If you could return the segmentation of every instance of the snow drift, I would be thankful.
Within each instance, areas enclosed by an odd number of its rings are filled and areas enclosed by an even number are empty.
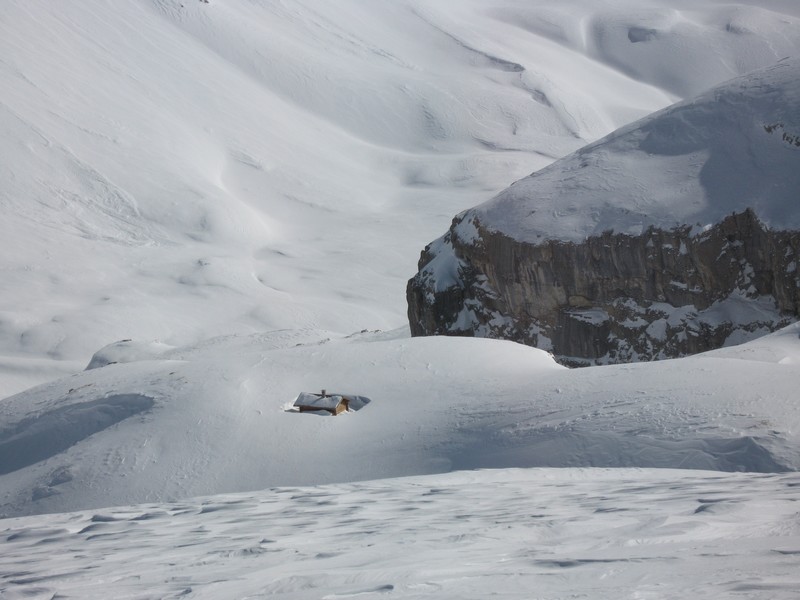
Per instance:
[[[546,352],[509,342],[447,337],[405,339],[394,334],[371,333],[319,339],[314,332],[288,331],[213,339],[199,345],[172,350],[155,359],[113,364],[35,388],[0,403],[0,433],[12,450],[0,479],[0,504],[5,515],[74,510],[138,502],[167,501],[203,494],[250,490],[280,485],[307,485],[485,468],[530,467],[653,467],[772,472],[797,469],[800,464],[800,413],[794,400],[800,374],[793,365],[800,359],[800,330],[794,326],[755,345],[726,350],[723,359],[713,353],[679,361],[570,371],[556,364]],[[288,410],[301,390],[325,388],[363,394],[372,400],[360,410],[328,419]],[[37,441],[44,438],[69,442],[42,455]],[[89,431],[87,421],[70,418],[81,413],[88,416],[108,413]]]

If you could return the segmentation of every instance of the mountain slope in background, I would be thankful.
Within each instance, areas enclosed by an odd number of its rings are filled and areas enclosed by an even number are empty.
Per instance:
[[[418,275],[408,283],[409,317],[413,334],[447,333],[507,338],[546,348],[568,363],[601,363],[673,357],[742,342],[785,325],[800,314],[800,298],[797,259],[800,248],[800,214],[797,210],[800,164],[800,59],[784,59],[775,65],[741,77],[631,124],[512,185],[493,199],[456,217],[448,233],[423,251]]]
[[[797,52],[800,42],[797,4],[774,1],[728,6],[711,2],[535,2],[471,0],[454,5],[446,1],[286,2],[142,0],[51,3],[46,0],[6,0],[0,13],[0,234],[5,243],[0,262],[0,379],[4,396],[82,367],[98,347],[128,337],[182,345],[222,334],[305,327],[348,333],[366,328],[394,329],[404,322],[403,288],[419,248],[446,227],[452,215],[487,198],[518,178],[635,119],[715,83]]]

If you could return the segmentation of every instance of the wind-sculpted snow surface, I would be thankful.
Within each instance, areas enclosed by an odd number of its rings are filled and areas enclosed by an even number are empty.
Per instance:
[[[25,422],[38,440],[72,437],[72,444],[42,455],[35,444],[17,444],[4,463],[9,472],[0,476],[0,511],[8,516],[74,510],[149,501],[172,501],[203,494],[241,491],[288,485],[310,485],[485,468],[534,467],[650,467],[742,471],[778,472],[800,468],[800,407],[795,400],[800,380],[800,330],[795,326],[750,348],[746,344],[718,359],[713,353],[678,361],[570,371],[556,364],[546,352],[509,342],[447,337],[405,339],[394,334],[365,333],[347,338],[297,331],[213,339],[196,346],[171,350],[154,359],[109,365],[32,389],[0,403],[0,430],[8,431]],[[371,402],[358,411],[325,417],[290,410],[299,392],[324,389],[370,397]],[[105,402],[145,410],[130,418],[102,423],[88,438],[87,424],[70,416],[100,412]]]
[[[235,598],[336,599],[359,598],[565,598],[616,600],[623,598],[738,598],[794,600],[800,587],[800,533],[797,518],[798,475],[727,474],[683,471],[539,469],[471,472],[328,486],[276,488],[259,492],[0,521],[0,594],[4,599],[53,598]]]
[[[800,32],[797,3],[751,0],[730,7],[714,1],[478,0],[270,1],[114,0],[3,0],[0,21],[0,277],[0,396],[83,368],[94,350],[114,340],[134,337],[178,346],[219,335],[295,327],[323,328],[346,334],[366,328],[392,329],[404,323],[403,287],[420,248],[446,228],[453,214],[479,203],[521,177],[634,120],[728,78],[799,52]]]

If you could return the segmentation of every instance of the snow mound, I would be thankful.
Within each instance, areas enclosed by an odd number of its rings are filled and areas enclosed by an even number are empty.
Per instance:
[[[800,229],[800,213],[796,210],[800,173],[800,59],[792,58],[728,82],[690,101],[679,103],[624,128],[517,182],[490,201],[468,212],[456,232],[466,241],[474,235],[474,220],[487,228],[523,242],[535,243],[550,239],[578,242],[605,232],[640,235],[650,226],[666,230],[687,226],[699,233],[734,212],[741,213],[750,207],[767,226],[782,230]]]
[[[776,472],[800,468],[800,409],[794,400],[800,372],[786,361],[742,361],[747,345],[731,357],[708,355],[673,361],[571,371],[556,364],[550,355],[534,348],[496,340],[439,337],[406,339],[390,334],[368,332],[345,338],[303,331],[229,337],[163,353],[159,359],[108,365],[36,388],[0,402],[0,431],[17,446],[0,478],[0,512],[11,515],[92,508],[142,501],[172,501],[203,494],[251,490],[280,485],[308,485],[486,468],[535,467],[647,467]],[[347,390],[373,399],[367,409],[330,419],[311,418],[285,410],[303,389]],[[785,357],[800,358],[800,337],[779,336],[758,342],[766,347],[775,339]],[[48,434],[68,441],[41,454],[35,442]],[[11,431],[26,422],[24,442],[16,442]],[[89,426],[72,416],[91,415],[98,424]]]
[[[800,365],[800,353],[798,353],[798,339],[800,339],[800,323],[795,323],[777,332],[756,339],[745,344],[732,346],[706,353],[705,357],[733,358],[743,360],[749,360],[773,363],[784,365]]]
[[[86,368],[88,370],[98,368],[112,364],[129,362],[152,359],[156,358],[167,351],[175,348],[159,342],[136,342],[130,339],[126,339],[108,345],[97,351],[92,357]]]

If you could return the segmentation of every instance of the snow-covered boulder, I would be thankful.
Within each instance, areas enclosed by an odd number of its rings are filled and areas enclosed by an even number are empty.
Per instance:
[[[409,321],[413,335],[448,334],[511,339],[552,351],[561,361],[571,364],[609,363],[675,357],[744,341],[786,325],[800,315],[800,276],[797,269],[800,233],[800,60],[791,58],[719,86],[693,100],[681,102],[623,128],[509,187],[490,201],[457,216],[447,234],[424,248],[417,275],[408,284]]]
[[[157,341],[135,341],[128,338],[105,346],[93,354],[86,370],[98,368],[113,364],[155,359],[169,350],[173,350],[173,347]]]

